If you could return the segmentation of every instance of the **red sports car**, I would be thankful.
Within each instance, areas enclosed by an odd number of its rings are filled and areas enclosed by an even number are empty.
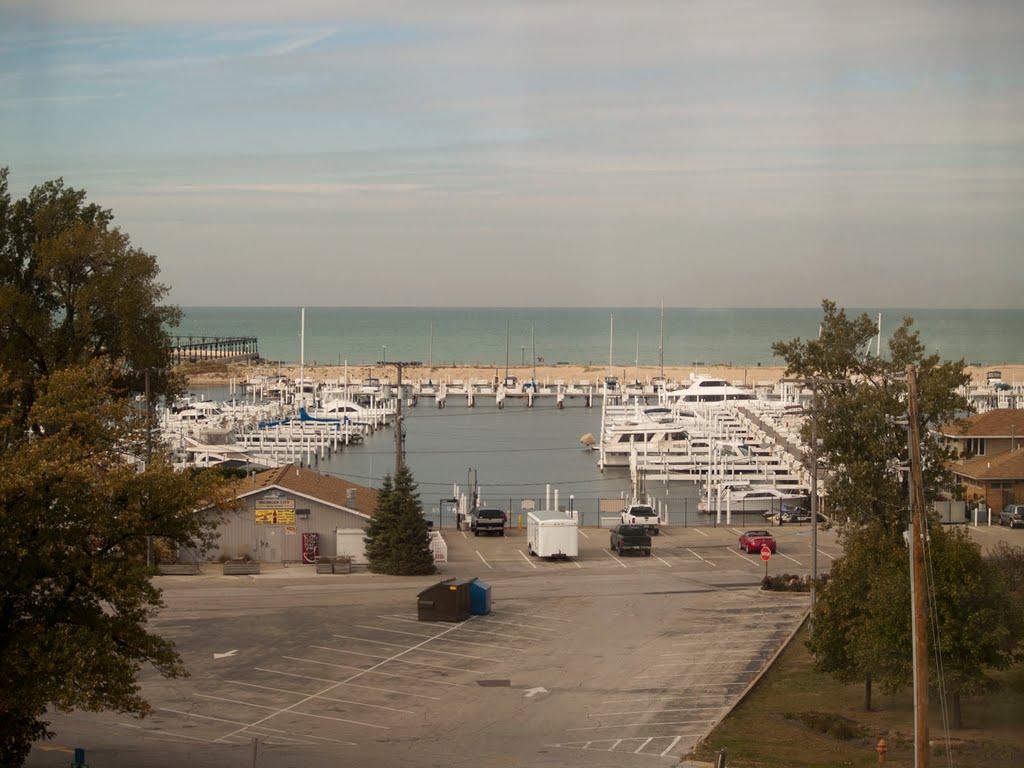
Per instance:
[[[741,534],[739,538],[739,548],[746,551],[747,553],[758,552],[765,546],[769,547],[771,552],[775,553],[777,546],[776,541],[770,531],[764,530],[748,530]]]

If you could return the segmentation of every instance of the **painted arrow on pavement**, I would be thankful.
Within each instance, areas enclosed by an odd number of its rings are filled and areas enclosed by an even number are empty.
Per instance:
[[[234,649],[224,653],[214,653],[213,656],[214,659],[219,659],[233,656],[238,653],[237,649]]]
[[[524,695],[526,697],[533,697],[540,693],[547,693],[546,689],[542,687],[534,687],[527,690]]]

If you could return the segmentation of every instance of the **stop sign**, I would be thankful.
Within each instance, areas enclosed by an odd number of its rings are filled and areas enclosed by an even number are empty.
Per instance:
[[[763,546],[760,552],[761,557],[763,561],[767,562],[771,557],[771,549],[767,546]]]

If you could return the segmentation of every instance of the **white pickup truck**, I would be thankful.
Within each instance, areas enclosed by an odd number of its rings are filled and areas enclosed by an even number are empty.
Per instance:
[[[621,522],[625,524],[643,526],[646,533],[653,535],[658,535],[660,530],[660,519],[658,514],[650,504],[638,503],[630,503],[624,509],[621,514]]]

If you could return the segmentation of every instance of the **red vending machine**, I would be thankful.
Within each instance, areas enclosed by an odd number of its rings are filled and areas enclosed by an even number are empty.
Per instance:
[[[316,563],[319,553],[319,533],[302,533],[302,557],[303,563]]]

